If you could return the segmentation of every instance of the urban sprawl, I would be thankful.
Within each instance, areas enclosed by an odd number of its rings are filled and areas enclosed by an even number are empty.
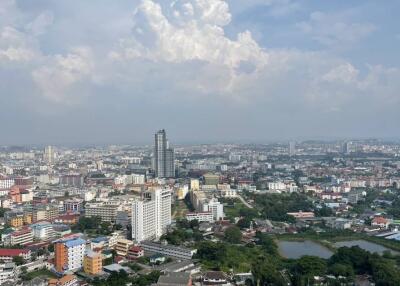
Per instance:
[[[281,142],[265,144],[208,144],[186,145],[170,144],[165,129],[155,133],[153,143],[148,146],[117,145],[98,147],[74,147],[56,146],[36,147],[0,146],[0,285],[70,286],[79,285],[141,285],[173,286],[208,285],[400,285],[400,171],[400,143],[373,139],[367,140]]]

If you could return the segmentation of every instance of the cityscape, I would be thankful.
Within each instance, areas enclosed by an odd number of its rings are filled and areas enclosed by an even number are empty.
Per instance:
[[[286,0],[104,0],[89,1],[67,0],[0,0],[0,286],[400,286],[400,33],[400,0],[356,0],[334,1]]]
[[[122,283],[133,285],[300,285],[301,281],[313,279],[315,285],[352,285],[356,283],[381,283],[379,279],[396,279],[397,256],[400,250],[400,143],[375,140],[280,142],[269,144],[220,144],[176,145],[169,141],[165,129],[154,133],[153,146],[118,146],[69,148],[61,146],[31,147],[3,146],[0,153],[1,231],[1,285],[116,285]]]

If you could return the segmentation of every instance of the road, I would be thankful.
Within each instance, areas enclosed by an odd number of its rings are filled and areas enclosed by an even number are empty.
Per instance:
[[[245,206],[252,209],[254,207],[246,201],[245,201],[243,197],[239,195],[237,195],[237,196]]]

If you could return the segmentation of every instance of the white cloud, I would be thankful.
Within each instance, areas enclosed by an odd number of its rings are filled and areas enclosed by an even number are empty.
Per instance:
[[[372,23],[363,23],[353,22],[350,16],[345,13],[343,14],[329,14],[317,11],[310,14],[309,20],[298,23],[297,26],[303,33],[312,37],[316,41],[326,46],[336,48],[348,48],[357,43],[368,36],[377,29]]]
[[[357,79],[359,72],[354,66],[349,63],[344,63],[344,64],[336,66],[328,72],[322,76],[322,79],[331,82],[351,83],[355,81]]]
[[[34,45],[29,37],[23,33],[10,26],[6,26],[0,30],[0,63],[2,60],[11,61],[17,61],[15,62],[24,61],[28,61],[35,58],[36,52]]]
[[[135,35],[130,39],[122,39],[122,50],[112,52],[113,57],[120,56],[127,58],[144,58],[157,61],[163,61],[175,63],[197,60],[206,62],[210,64],[221,65],[234,69],[238,69],[242,62],[249,62],[260,69],[267,63],[268,56],[254,40],[249,31],[239,33],[236,40],[232,40],[225,36],[223,27],[229,23],[231,17],[226,3],[222,1],[198,0],[184,3],[185,8],[190,4],[194,9],[194,16],[182,23],[174,24],[166,15],[159,4],[149,0],[144,0],[135,13]],[[177,9],[175,4],[172,9]]]
[[[90,49],[85,47],[81,47],[72,49],[71,53],[64,56],[62,55],[56,55],[49,58],[47,64],[43,65],[32,71],[33,78],[45,97],[55,102],[74,103],[82,94],[74,94],[70,91],[74,91],[74,86],[81,83],[85,80],[89,80],[91,72],[94,70],[94,66]]]

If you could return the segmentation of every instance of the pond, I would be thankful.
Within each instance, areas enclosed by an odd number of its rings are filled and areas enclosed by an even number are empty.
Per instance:
[[[381,254],[385,251],[389,251],[393,254],[396,255],[400,254],[399,252],[391,250],[383,246],[370,242],[363,240],[353,240],[349,241],[343,241],[337,242],[333,245],[337,248],[344,247],[360,246],[359,247],[365,250],[373,253],[374,252]]]
[[[277,242],[280,254],[284,257],[293,259],[297,259],[304,255],[308,255],[317,256],[326,259],[330,257],[334,253],[327,248],[319,244],[312,241],[307,240],[303,241],[284,241],[282,240]]]

